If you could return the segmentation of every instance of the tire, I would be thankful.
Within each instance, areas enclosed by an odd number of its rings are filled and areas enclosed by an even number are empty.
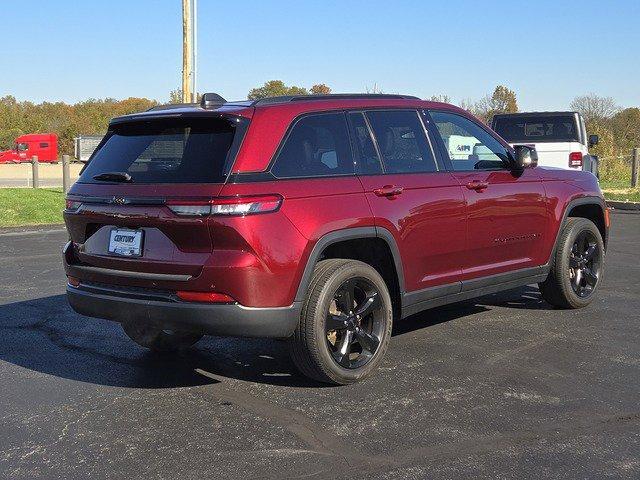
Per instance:
[[[573,309],[585,307],[591,303],[602,280],[604,265],[604,244],[600,232],[594,223],[587,219],[576,217],[569,217],[566,222],[560,234],[556,251],[552,260],[551,269],[546,280],[538,285],[545,301],[556,307],[566,309]],[[584,255],[580,252],[589,244]]]
[[[393,319],[391,298],[385,282],[378,272],[368,264],[356,260],[330,259],[318,262],[315,267],[297,328],[288,343],[292,360],[300,372],[311,379],[330,384],[343,385],[354,383],[371,375],[382,361],[390,340]]]
[[[122,327],[127,336],[139,345],[154,351],[163,352],[170,352],[190,347],[203,337],[203,335],[187,332],[165,330],[152,326],[137,322],[123,322]]]

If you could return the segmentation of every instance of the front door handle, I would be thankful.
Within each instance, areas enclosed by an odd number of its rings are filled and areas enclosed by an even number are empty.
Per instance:
[[[374,190],[373,191],[374,194],[380,197],[394,197],[401,194],[404,188],[393,185],[386,185],[382,187]]]
[[[481,191],[487,188],[488,188],[489,184],[488,182],[476,180],[474,180],[467,183],[466,187],[471,190]]]

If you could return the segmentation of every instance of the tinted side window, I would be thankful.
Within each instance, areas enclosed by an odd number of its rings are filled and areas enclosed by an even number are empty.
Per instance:
[[[509,168],[509,155],[507,149],[495,138],[479,125],[463,116],[446,112],[430,111],[433,120],[448,152],[454,171],[487,170]]]
[[[368,127],[365,121],[363,114],[358,112],[348,114],[353,134],[353,138],[357,155],[357,159],[358,173],[365,174],[378,174],[382,173],[382,168],[379,157],[376,150]]]
[[[416,111],[399,111],[371,111],[366,113],[377,141],[380,152],[383,158],[385,173],[399,173],[434,172],[438,170],[422,124]]]
[[[276,177],[283,178],[342,175],[355,173],[345,116],[343,113],[332,113],[305,116],[295,123],[277,156],[272,172]]]
[[[46,148],[50,145],[47,143],[40,143],[39,146],[41,148]]]

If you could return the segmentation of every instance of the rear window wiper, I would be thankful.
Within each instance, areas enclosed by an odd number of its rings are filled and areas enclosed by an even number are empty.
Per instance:
[[[131,175],[125,172],[106,172],[100,174],[94,175],[92,178],[95,180],[102,181],[125,182],[133,182]]]

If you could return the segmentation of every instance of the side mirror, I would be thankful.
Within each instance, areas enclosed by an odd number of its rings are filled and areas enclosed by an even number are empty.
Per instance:
[[[590,147],[592,147],[598,144],[599,143],[599,139],[598,135],[590,135],[588,140],[589,146]]]
[[[535,148],[523,145],[518,145],[514,147],[515,151],[515,168],[519,170],[536,167],[538,163],[538,156],[537,152]]]

